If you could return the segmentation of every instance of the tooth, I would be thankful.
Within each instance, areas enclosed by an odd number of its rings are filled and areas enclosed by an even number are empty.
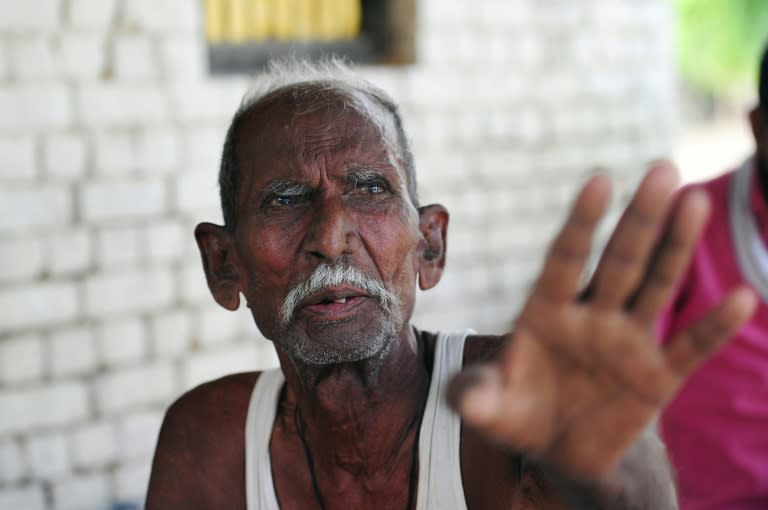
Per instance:
[[[346,298],[341,298],[333,301],[336,303],[341,304],[345,304],[346,302]]]

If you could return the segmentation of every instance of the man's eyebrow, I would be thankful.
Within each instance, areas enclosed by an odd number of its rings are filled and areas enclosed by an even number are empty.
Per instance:
[[[300,195],[306,193],[311,189],[308,185],[285,179],[281,179],[272,181],[263,188],[265,193],[284,195]]]
[[[372,168],[352,168],[346,171],[346,175],[348,180],[358,184],[369,182],[373,180],[383,180],[388,183],[389,181],[382,171]]]

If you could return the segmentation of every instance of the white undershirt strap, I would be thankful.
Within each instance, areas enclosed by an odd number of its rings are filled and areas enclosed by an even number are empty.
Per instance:
[[[461,478],[460,457],[460,418],[447,406],[446,399],[447,385],[452,375],[461,370],[465,339],[471,330],[452,333],[439,333],[435,345],[434,361],[430,386],[419,438],[419,474],[416,510],[466,510],[466,506]],[[262,373],[254,387],[249,406],[245,429],[246,469],[245,473],[247,510],[279,510],[272,474],[269,445],[284,378],[280,369],[273,369]]]
[[[465,339],[470,330],[451,333],[439,333],[436,341],[431,381],[419,438],[419,477],[416,510],[466,510],[466,505],[461,477],[460,454],[460,442],[461,422],[459,416],[448,407],[446,400],[447,386],[452,376],[458,372],[462,366]]]
[[[276,368],[262,373],[259,378],[252,393],[247,416],[245,434],[246,474],[245,478],[246,490],[247,510],[279,510],[272,474],[269,445],[276,414],[281,387],[284,381],[284,377],[280,369]]]

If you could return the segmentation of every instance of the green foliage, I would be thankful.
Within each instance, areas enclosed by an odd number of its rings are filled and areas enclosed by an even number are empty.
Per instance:
[[[674,0],[677,13],[678,29],[677,33],[678,57],[683,78],[702,92],[717,96],[737,94],[744,91],[754,91],[761,52],[768,38],[768,0]]]

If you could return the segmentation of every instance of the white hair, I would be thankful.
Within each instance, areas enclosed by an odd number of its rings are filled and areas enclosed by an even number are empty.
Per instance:
[[[371,120],[383,135],[388,119],[382,117],[382,113],[390,115],[396,131],[397,147],[393,147],[403,163],[407,181],[407,190],[414,207],[419,207],[413,157],[397,104],[387,93],[357,75],[351,67],[339,58],[329,58],[316,62],[292,58],[270,60],[267,70],[254,78],[230,124],[225,140],[219,174],[219,182],[222,210],[226,227],[233,230],[236,222],[235,207],[235,195],[241,179],[235,150],[237,125],[250,109],[273,94],[290,89],[293,94],[299,96],[306,93],[321,91],[333,92],[342,99],[344,106],[352,109]]]

